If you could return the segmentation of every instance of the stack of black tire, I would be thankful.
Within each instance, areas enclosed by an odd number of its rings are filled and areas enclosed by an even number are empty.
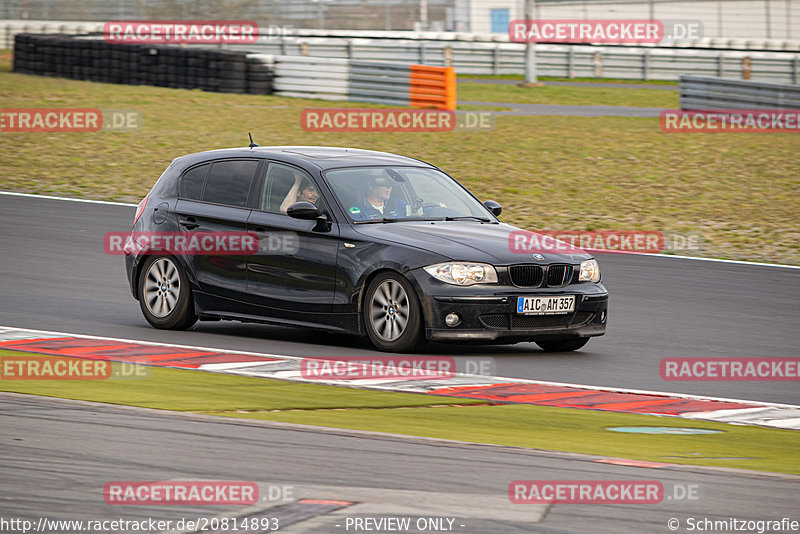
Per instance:
[[[250,65],[247,60],[247,52],[196,48],[185,48],[167,45],[125,44],[108,43],[100,37],[81,37],[41,34],[19,34],[15,36],[14,59],[14,71],[20,73],[62,77],[90,81],[136,85],[150,85],[174,88],[200,89],[208,91],[232,93],[272,94],[272,69],[262,63]]]
[[[250,56],[247,60],[247,92],[251,94],[273,94],[274,65],[266,63],[260,58]]]

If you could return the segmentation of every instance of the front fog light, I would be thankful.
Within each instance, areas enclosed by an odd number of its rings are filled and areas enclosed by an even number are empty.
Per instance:
[[[460,322],[461,321],[460,316],[456,313],[449,313],[445,318],[445,322],[449,327],[453,327],[457,326]]]

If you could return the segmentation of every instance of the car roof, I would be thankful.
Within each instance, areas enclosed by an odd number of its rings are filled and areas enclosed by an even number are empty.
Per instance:
[[[236,157],[257,157],[297,164],[309,164],[322,170],[340,167],[397,165],[436,168],[420,160],[396,154],[355,148],[329,147],[319,146],[264,146],[251,148],[245,147],[214,150],[186,155],[175,159],[189,165],[213,159]]]

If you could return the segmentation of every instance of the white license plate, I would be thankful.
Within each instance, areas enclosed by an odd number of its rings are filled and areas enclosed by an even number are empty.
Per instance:
[[[575,296],[553,296],[531,297],[518,297],[517,304],[517,313],[531,315],[546,315],[565,314],[573,312],[575,308]]]

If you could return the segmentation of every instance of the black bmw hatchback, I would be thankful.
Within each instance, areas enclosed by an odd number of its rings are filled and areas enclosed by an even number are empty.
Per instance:
[[[237,320],[320,328],[330,331],[367,336],[377,349],[396,352],[415,351],[425,340],[443,342],[512,343],[531,340],[547,351],[577,350],[591,337],[605,334],[608,294],[601,282],[598,263],[587,253],[570,247],[567,252],[522,254],[509,245],[517,228],[497,221],[502,207],[494,201],[479,202],[467,189],[437,167],[409,157],[365,150],[325,147],[252,147],[200,152],[175,159],[139,205],[124,250],[130,288],[148,322],[158,329],[186,329],[199,320]]]

